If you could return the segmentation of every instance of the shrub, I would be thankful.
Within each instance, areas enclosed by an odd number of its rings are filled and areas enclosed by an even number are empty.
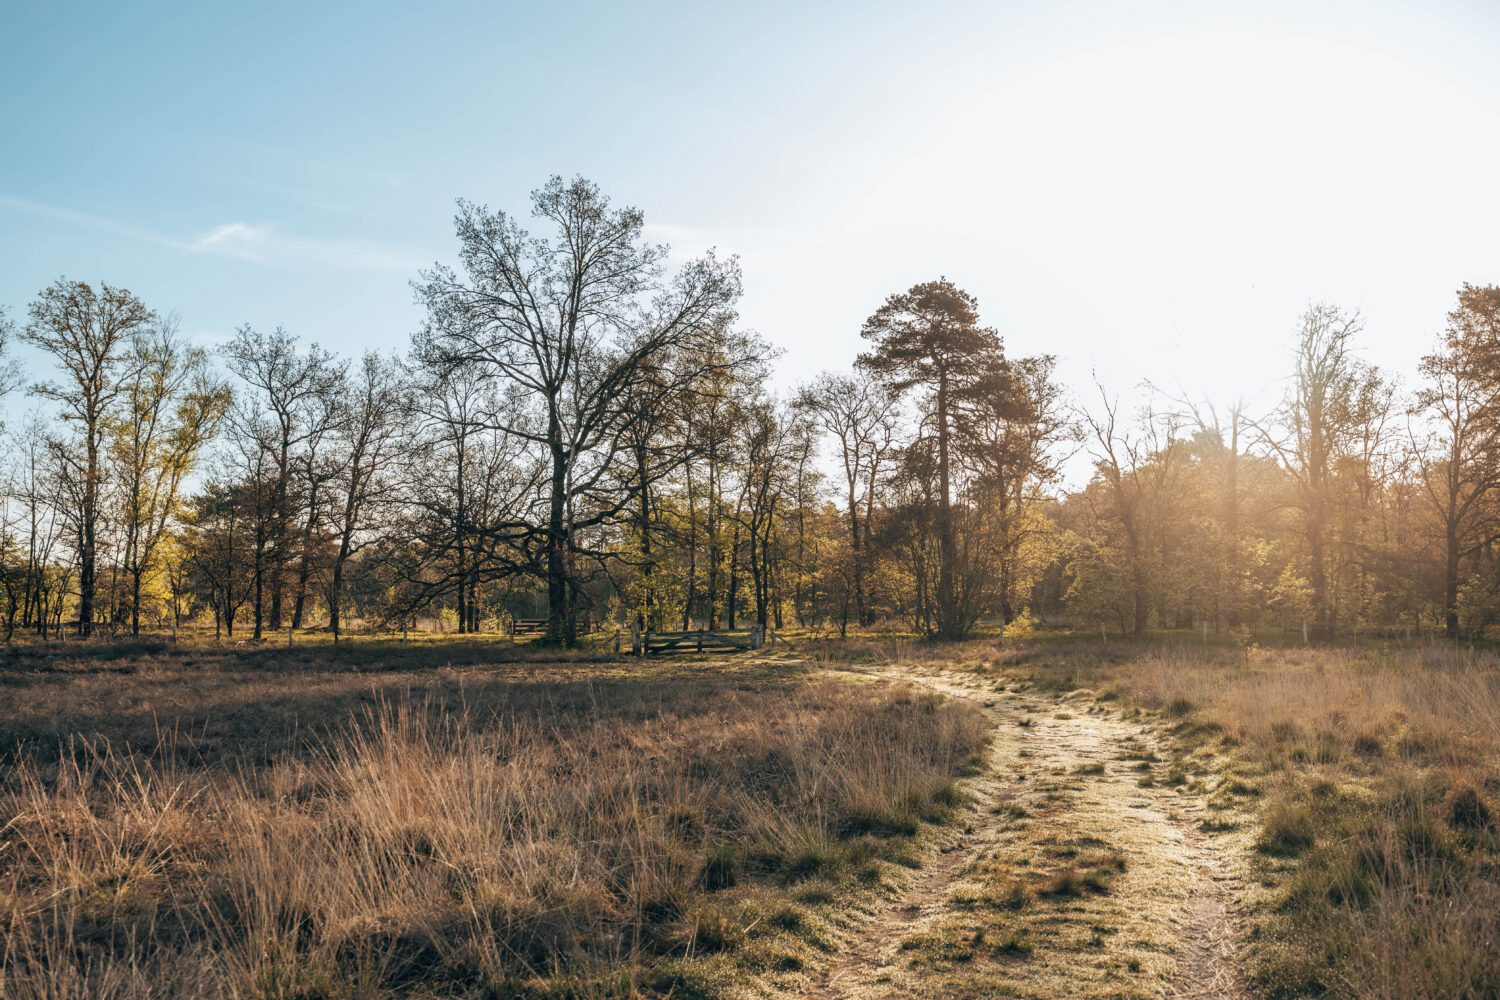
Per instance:
[[[1010,641],[1020,641],[1031,637],[1036,631],[1036,623],[1028,609],[1023,611],[1003,627],[1003,639]]]

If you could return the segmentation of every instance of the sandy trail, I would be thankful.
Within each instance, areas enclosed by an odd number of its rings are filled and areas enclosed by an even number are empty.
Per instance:
[[[1041,997],[1146,996],[1235,1000],[1247,996],[1238,958],[1242,932],[1238,875],[1222,847],[1198,829],[1201,803],[1145,776],[1165,754],[1150,727],[1099,708],[1088,698],[1062,699],[1015,690],[989,676],[891,667],[862,672],[899,679],[974,703],[991,716],[996,733],[984,772],[966,783],[972,803],[929,863],[859,930],[856,942],[841,953],[807,995],[818,998],[1033,996]],[[987,926],[973,903],[1001,880],[1044,886],[1048,871],[1081,864],[1093,846],[1108,847],[1120,884],[1094,897],[1058,900],[1040,893],[1009,920],[1014,942],[998,949],[986,942]],[[1025,950],[1014,943],[1016,933],[1027,935]]]

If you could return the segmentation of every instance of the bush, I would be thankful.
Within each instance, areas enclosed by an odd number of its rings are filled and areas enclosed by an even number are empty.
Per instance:
[[[1018,642],[1032,637],[1037,629],[1036,623],[1028,610],[1024,610],[1004,626],[1002,635],[1005,640]]]

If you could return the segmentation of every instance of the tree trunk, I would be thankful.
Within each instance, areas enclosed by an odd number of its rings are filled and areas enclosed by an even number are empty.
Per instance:
[[[726,614],[727,628],[731,629],[735,627],[738,580],[737,568],[738,564],[739,534],[738,524],[736,524],[729,549],[729,572],[727,585]]]
[[[1444,606],[1445,634],[1451,639],[1456,639],[1459,634],[1458,600],[1460,557],[1457,525],[1450,520],[1445,533]]]
[[[947,374],[940,374],[937,395],[938,470],[939,474],[939,530],[938,631],[942,638],[958,639],[963,637],[964,629],[959,619],[955,578],[957,555],[952,516],[947,385]]]
[[[693,606],[695,599],[697,561],[697,510],[693,483],[691,461],[685,464],[685,472],[689,519],[689,531],[687,547],[686,593],[684,603],[682,630],[687,631],[691,626]]]
[[[138,567],[131,567],[131,636],[140,636],[140,609],[142,585],[142,569]]]
[[[94,617],[96,557],[95,549],[97,480],[98,470],[97,444],[91,439],[95,431],[91,430],[87,450],[82,518],[80,527],[79,620],[79,634],[85,636],[91,634]]]
[[[571,543],[566,527],[566,505],[567,465],[565,453],[560,445],[554,444],[552,450],[553,464],[547,540],[546,563],[548,594],[548,623],[545,640],[548,644],[569,647],[576,645],[576,625],[572,603],[572,591],[568,549]]]
[[[1314,623],[1317,632],[1321,637],[1331,640],[1335,637],[1329,604],[1323,526],[1321,513],[1315,513],[1311,520],[1309,531],[1309,576],[1313,594]]]
[[[722,493],[715,453],[711,447],[708,456],[708,494],[706,499],[705,524],[708,546],[708,575],[706,596],[708,628],[712,630],[718,628],[721,566],[723,556],[721,538],[722,527],[721,516]]]
[[[654,571],[650,525],[650,496],[646,453],[644,447],[636,447],[636,469],[639,485],[638,525],[641,549],[641,604],[639,617],[642,628],[660,630],[659,622],[653,620],[653,575]]]
[[[253,628],[252,639],[259,641],[262,637],[264,610],[264,583],[266,534],[263,519],[257,517],[256,534],[256,543],[253,571],[253,586],[254,590],[253,607]]]
[[[851,552],[853,595],[856,620],[862,625],[866,625],[866,603],[864,589],[863,549],[856,492],[856,473],[850,470],[847,477],[848,493],[848,517],[851,535]],[[841,623],[841,632],[845,626]]]
[[[329,596],[329,625],[335,645],[339,642],[341,625],[341,606],[344,558],[342,553],[332,566]]]

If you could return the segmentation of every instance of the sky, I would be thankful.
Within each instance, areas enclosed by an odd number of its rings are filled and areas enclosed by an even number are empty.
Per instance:
[[[454,199],[526,213],[529,193],[551,174],[582,175],[645,213],[650,233],[684,259],[711,246],[740,256],[745,275],[741,322],[784,350],[776,378],[787,389],[823,370],[847,370],[860,347],[859,326],[887,295],[941,274],[972,292],[1013,355],[1052,353],[1081,403],[1097,398],[1092,377],[1129,402],[1146,379],[1172,393],[1267,407],[1281,392],[1299,314],[1314,300],[1361,311],[1365,357],[1412,381],[1461,284],[1500,282],[1500,3],[921,2],[701,4],[310,3],[83,3],[7,0],[0,8],[0,302],[19,318],[38,290],[60,276],[126,286],[210,346],[242,324],[286,330],[337,351],[402,350],[421,319],[409,286],[421,266],[455,258]]]

